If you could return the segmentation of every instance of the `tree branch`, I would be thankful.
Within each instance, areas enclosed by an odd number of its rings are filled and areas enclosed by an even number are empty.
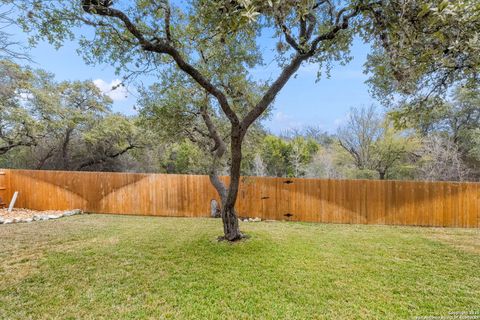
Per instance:
[[[323,41],[334,39],[338,32],[348,28],[349,24],[349,20],[359,14],[361,9],[361,6],[357,6],[348,14],[344,15],[348,10],[347,6],[339,11],[336,17],[335,26],[329,31],[316,37],[312,42],[310,46],[310,50],[306,53],[303,53],[303,49],[299,47],[284,25],[281,24],[282,30],[287,38],[288,43],[299,52],[284,69],[278,78],[270,87],[257,105],[251,110],[248,113],[242,121],[241,126],[245,131],[268,107],[275,98],[278,93],[284,86],[295,72],[299,69],[301,63],[314,55],[319,44]],[[312,34],[316,21],[314,16],[310,24],[309,29],[305,30],[305,35]],[[330,1],[320,1],[317,5],[319,6],[324,3],[331,5]]]
[[[132,144],[131,144],[119,151],[110,155],[106,154],[99,158],[89,160],[77,166],[78,167],[74,170],[79,170],[92,166],[96,164],[102,163],[108,160],[109,159],[113,159],[118,157],[135,148],[137,148],[138,147]]]
[[[285,85],[291,77],[299,68],[302,62],[308,59],[310,55],[301,54],[297,54],[291,61],[283,70],[277,79],[272,84],[265,94],[262,98],[253,109],[249,111],[241,123],[241,127],[246,131],[247,128],[265,111],[275,98],[278,93]]]
[[[164,3],[165,19],[164,17],[165,31],[167,41],[171,42],[172,41],[171,30],[170,22],[171,18],[171,9],[170,7],[169,0],[164,0],[163,5]]]
[[[227,195],[227,189],[224,183],[219,179],[218,174],[218,166],[221,159],[224,155],[226,151],[226,146],[224,140],[221,138],[219,133],[208,112],[208,97],[206,97],[205,103],[201,105],[200,112],[209,132],[209,135],[214,142],[214,146],[211,151],[213,154],[213,159],[209,175],[210,181],[217,191],[221,198],[222,204],[223,205],[226,199]]]
[[[216,98],[220,106],[232,125],[239,126],[239,121],[238,117],[230,106],[224,93],[217,88],[207,79],[200,73],[200,71],[186,61],[182,56],[180,52],[164,39],[157,39],[155,42],[147,40],[143,34],[131,20],[121,11],[113,8],[96,5],[92,5],[94,14],[116,18],[122,21],[125,27],[138,41],[143,50],[171,56],[179,68],[186,73],[210,94]]]

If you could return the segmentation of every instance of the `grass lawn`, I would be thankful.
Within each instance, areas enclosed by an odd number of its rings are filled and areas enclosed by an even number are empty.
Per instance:
[[[248,241],[234,244],[215,242],[221,230],[221,221],[212,219],[163,218],[95,215],[83,215],[52,221],[0,226],[0,319],[218,319],[411,319],[416,316],[447,316],[452,312],[471,312],[480,317],[480,230],[293,223],[281,222],[241,223],[242,229],[252,237]]]

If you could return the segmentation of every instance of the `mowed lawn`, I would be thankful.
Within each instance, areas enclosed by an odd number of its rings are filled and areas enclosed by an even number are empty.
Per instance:
[[[454,312],[480,315],[480,230],[293,223],[279,222],[242,223],[241,227],[252,238],[237,244],[218,243],[215,237],[221,234],[221,221],[212,219],[167,218],[95,215],[83,215],[52,221],[0,226],[0,319],[265,319],[410,319],[417,316],[448,316]]]

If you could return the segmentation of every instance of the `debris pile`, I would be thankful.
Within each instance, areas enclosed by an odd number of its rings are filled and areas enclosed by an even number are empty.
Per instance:
[[[11,213],[6,209],[0,209],[0,224],[25,223],[36,221],[41,221],[57,219],[64,217],[73,216],[73,215],[82,214],[82,211],[78,209],[65,211],[51,211],[53,210],[45,211],[38,211],[26,209],[13,209]]]

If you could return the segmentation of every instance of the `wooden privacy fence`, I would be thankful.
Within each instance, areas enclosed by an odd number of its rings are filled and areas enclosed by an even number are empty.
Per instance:
[[[238,216],[268,219],[317,222],[460,227],[480,227],[480,183],[391,181],[299,179],[252,177],[243,177],[237,203]],[[185,175],[76,172],[13,170],[0,170],[0,196],[7,203],[15,190],[20,192],[16,207],[41,210],[54,209],[62,210],[78,208],[88,212],[142,215],[194,217],[207,217],[210,213],[210,201],[218,197],[207,176]]]

